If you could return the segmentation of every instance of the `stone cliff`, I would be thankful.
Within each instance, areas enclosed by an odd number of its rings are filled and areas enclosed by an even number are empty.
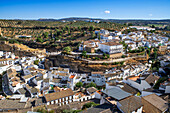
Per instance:
[[[15,47],[7,45],[8,44],[2,44],[1,42],[0,46],[0,50],[3,51],[7,51],[12,52],[17,56],[21,56],[19,57],[26,56],[32,56],[34,55],[30,52],[26,51],[21,51],[16,49]]]
[[[76,72],[81,72],[88,73],[92,71],[106,71],[104,70],[109,69],[113,67],[114,66],[96,65],[89,65],[85,63],[84,62],[79,60],[75,60],[74,58],[69,58],[65,56],[58,55],[56,56],[50,56],[50,57],[46,59],[45,64],[45,68],[48,69],[52,66],[56,67],[59,66],[64,66],[68,67],[67,66],[69,67],[71,71]]]

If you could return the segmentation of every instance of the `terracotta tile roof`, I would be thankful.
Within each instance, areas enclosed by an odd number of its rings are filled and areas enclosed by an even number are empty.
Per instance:
[[[147,83],[148,81],[148,84],[152,84],[151,83],[155,84],[155,82],[161,77],[155,76],[151,74],[152,75],[150,75],[145,79]]]
[[[25,108],[26,104],[27,103],[20,102],[20,100],[1,100],[0,103],[0,109],[21,109]]]
[[[120,106],[120,109],[125,113],[129,113],[135,111],[141,107],[142,107],[142,105],[141,98],[136,96],[133,96],[126,98],[118,102],[123,106]]]
[[[79,96],[80,94],[81,97],[86,96],[81,92],[77,92],[79,93],[75,93],[75,96]]]
[[[91,72],[91,74],[103,74],[103,72],[99,71],[97,72]]]
[[[135,81],[140,78],[139,76],[136,76],[132,77],[127,78],[134,81]]]
[[[56,75],[63,76],[67,76],[67,73],[62,73],[58,72],[60,73],[56,73]]]
[[[20,83],[16,81],[15,80],[12,84],[13,87],[14,85],[14,87],[18,84]]]
[[[90,108],[86,110],[84,110],[78,113],[112,113],[113,107],[113,105],[105,103],[106,104],[103,104]]]
[[[99,44],[111,46],[121,45],[123,44],[112,42],[107,42],[105,43],[101,43]]]
[[[122,91],[123,90],[129,93],[134,94],[136,94],[140,91],[136,91],[138,90],[134,88],[127,84],[126,84],[122,87]]]
[[[22,76],[22,78],[27,79],[32,77],[32,75],[30,74],[28,75]]]
[[[87,90],[89,93],[93,93],[97,91],[97,89],[93,87],[89,87],[91,88],[87,88]]]
[[[40,92],[39,89],[35,88],[32,88],[30,89],[31,93],[39,93]]]
[[[66,89],[68,90],[64,90],[59,92],[50,93],[45,95],[45,98],[47,102],[58,99],[70,96],[74,95],[74,92],[70,89]]]
[[[90,40],[93,42],[101,42],[98,40]]]
[[[11,58],[8,58],[4,59],[0,59],[0,61],[5,61],[14,60]]]
[[[72,79],[76,76],[74,75],[72,75],[68,78]]]
[[[14,77],[10,80],[13,81],[11,82],[18,81],[21,79],[19,77]]]
[[[53,78],[51,82],[58,83],[62,82],[61,81],[61,78]]]
[[[103,93],[99,90],[95,92],[99,93],[97,94],[101,94]]]
[[[11,69],[7,70],[7,74],[9,78],[12,77],[16,77],[17,73],[15,69],[9,68]]]
[[[54,91],[57,92],[59,92],[61,89],[58,87],[54,87]]]
[[[168,103],[160,97],[155,94],[150,94],[152,95],[148,95],[141,98],[143,99],[151,104],[156,108],[163,112],[168,109]]]
[[[49,82],[49,78],[47,78],[42,81],[48,83]]]

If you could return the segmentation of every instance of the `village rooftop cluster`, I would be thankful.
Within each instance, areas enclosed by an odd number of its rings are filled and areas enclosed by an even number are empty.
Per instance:
[[[127,113],[131,112],[136,113],[142,113],[143,111],[147,113],[153,112],[162,113],[168,112],[168,96],[170,93],[170,76],[168,75],[168,79],[162,83],[156,88],[162,75],[158,73],[168,74],[165,68],[169,68],[170,62],[169,63],[170,56],[165,54],[158,57],[160,65],[158,72],[153,72],[151,69],[153,61],[148,59],[148,62],[139,62],[134,60],[128,61],[123,61],[121,66],[103,71],[93,71],[89,73],[80,73],[71,71],[70,68],[58,67],[50,67],[50,69],[45,69],[45,62],[46,58],[45,53],[36,56],[26,57],[27,56],[20,57],[11,52],[0,51],[0,74],[2,74],[2,92],[5,94],[0,96],[0,111],[19,110],[34,107],[45,105],[48,106],[54,105],[61,106],[76,102],[83,102],[94,99],[98,99],[100,105],[93,107],[81,112],[92,113],[99,113],[106,111],[109,113],[116,111]],[[127,35],[119,31],[112,32],[104,29],[96,31],[97,39],[83,41],[80,45],[77,51],[72,52],[68,51],[70,56],[81,52],[85,52],[84,59],[89,55],[94,55],[99,57],[104,54],[113,61],[113,59],[135,57],[129,53],[136,53],[137,50],[142,49],[140,55],[147,57],[147,48],[158,48],[158,51],[164,52],[170,49],[170,44],[167,37],[164,37],[158,34],[148,32],[153,29],[143,28],[145,31],[129,32]],[[109,59],[103,59],[102,62],[107,62]],[[64,54],[59,52],[57,55]]]

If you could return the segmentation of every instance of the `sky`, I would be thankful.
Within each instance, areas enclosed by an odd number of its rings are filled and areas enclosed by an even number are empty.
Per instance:
[[[93,18],[114,19],[170,19],[170,0],[0,0],[0,19],[31,19],[48,18],[52,18],[57,19],[71,17],[88,17]]]

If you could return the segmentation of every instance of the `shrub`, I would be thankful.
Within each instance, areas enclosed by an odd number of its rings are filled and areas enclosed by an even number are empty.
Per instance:
[[[140,96],[141,95],[139,91],[137,94],[137,96]]]
[[[83,86],[83,83],[82,82],[78,82],[77,84],[76,82],[76,87],[80,87],[79,88]]]
[[[14,39],[10,39],[9,42],[10,43],[14,44],[15,43],[20,43],[18,41]]]
[[[99,60],[99,58],[97,57],[94,58],[97,60]]]
[[[39,60],[35,60],[34,63],[36,65],[40,64],[39,63]]]
[[[167,77],[160,77],[162,78],[158,78],[160,79],[158,80],[153,88],[155,89],[159,89],[160,83],[165,82],[163,81],[167,80]]]
[[[71,50],[70,46],[66,46],[68,47],[64,47],[63,50],[64,51],[67,53],[71,52]]]
[[[104,62],[103,61],[102,65],[106,65],[107,67],[108,64]]]
[[[110,58],[110,55],[109,54],[105,55],[108,57],[106,58]]]
[[[125,55],[122,55],[122,58],[125,58]]]
[[[89,102],[89,103],[84,104],[82,108],[82,110],[86,109],[87,108],[94,107],[98,105],[100,105],[93,102]]]
[[[92,82],[85,87],[87,88],[92,87],[96,87],[96,84],[93,82]]]
[[[85,51],[83,51],[82,53],[82,57],[83,55],[85,57],[87,52]]]
[[[36,39],[37,42],[41,42],[42,44],[43,40],[44,39],[39,38]]]
[[[121,65],[125,64],[124,63],[124,61],[120,62]]]

